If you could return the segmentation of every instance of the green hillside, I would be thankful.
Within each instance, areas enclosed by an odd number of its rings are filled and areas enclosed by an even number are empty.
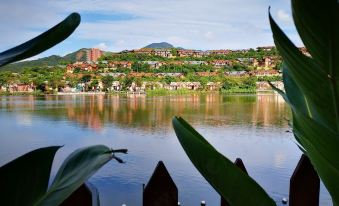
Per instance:
[[[30,67],[41,67],[48,66],[65,65],[69,63],[75,62],[78,61],[86,61],[86,53],[88,49],[84,48],[81,49],[75,52],[68,54],[63,57],[57,55],[53,55],[48,57],[41,58],[36,60],[24,61],[11,64],[4,66],[6,67],[1,68],[1,70],[15,71],[19,71],[25,68]]]

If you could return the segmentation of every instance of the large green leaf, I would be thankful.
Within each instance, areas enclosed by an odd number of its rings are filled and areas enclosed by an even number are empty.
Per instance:
[[[76,150],[65,160],[58,171],[54,180],[47,192],[35,205],[58,205],[61,203],[69,196],[82,184],[90,177],[100,168],[110,160],[115,157],[112,150],[106,146],[100,145],[96,145]]]
[[[1,205],[22,206],[30,206],[44,195],[47,190],[50,174],[52,164],[56,151],[61,147],[57,146],[42,148],[30,152],[8,163],[0,168],[0,183]]]
[[[334,205],[339,205],[339,161],[338,157],[339,137],[339,89],[338,84],[339,62],[339,17],[339,3],[335,0],[327,0],[323,1],[317,0],[311,2],[304,0],[292,0],[292,7],[294,20],[301,38],[313,57],[308,57],[304,56],[282,31],[270,15],[270,19],[271,27],[276,46],[283,58],[286,66],[283,70],[283,76],[286,93],[285,98],[291,107],[293,116],[293,131],[297,140],[302,146],[332,197]]]
[[[220,195],[222,195],[232,206],[259,206],[268,206],[275,205],[275,203],[261,187],[251,178],[237,167],[229,160],[216,150],[196,131],[185,121],[179,117],[174,117],[172,121],[176,134],[180,142],[186,153],[194,165],[198,170]]]
[[[50,48],[59,43],[65,39],[70,36],[80,23],[81,16],[77,13],[72,13],[64,20],[52,28],[38,36],[18,46],[8,50],[0,53],[0,67],[13,62],[22,60],[31,57],[40,53]]]

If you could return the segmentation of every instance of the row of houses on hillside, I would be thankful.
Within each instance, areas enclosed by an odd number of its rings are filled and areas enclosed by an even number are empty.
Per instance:
[[[110,72],[106,73],[100,73],[101,76],[111,76],[115,78],[130,77],[140,78],[145,77],[159,77],[157,78],[166,77],[170,77],[183,78],[185,77],[184,73],[177,72],[171,73],[157,73],[137,72],[130,72],[129,74],[121,73]],[[230,71],[222,73],[225,76],[232,76],[236,77],[251,76],[262,77],[266,76],[269,77],[276,76],[280,76],[282,75],[279,71],[275,70],[271,69],[273,70],[265,70],[245,71]],[[194,73],[198,76],[205,77],[220,76],[221,73],[217,72],[196,72]]]
[[[192,65],[197,66],[210,65],[216,68],[230,67],[236,64],[240,64],[245,66],[249,66],[266,69],[274,68],[280,61],[279,57],[272,56],[268,56],[260,59],[254,58],[238,58],[230,60],[223,60],[201,61],[171,61],[167,62],[159,61],[144,61],[138,62],[142,64],[147,64],[152,69],[158,69],[164,65]],[[66,66],[67,73],[73,73],[76,68],[82,71],[95,71],[99,68],[98,66],[98,62],[76,62]],[[130,69],[132,68],[133,62],[129,61],[104,61],[99,63],[105,65],[104,71],[115,70],[119,68]]]
[[[168,49],[159,49],[147,48],[143,48],[141,49],[137,49],[128,51],[124,51],[124,52],[140,54],[152,55],[161,56],[167,58],[172,58],[176,56],[181,57],[201,57],[213,55],[227,55],[233,53],[247,53],[252,50],[250,49],[233,50],[227,49],[211,50],[207,50],[203,51],[203,50],[181,49],[176,50]],[[273,46],[266,46],[264,47],[258,47],[257,46],[256,51],[264,51],[268,52],[271,51],[277,47]],[[310,55],[306,48],[304,47],[300,47],[299,50],[305,55],[310,56]]]

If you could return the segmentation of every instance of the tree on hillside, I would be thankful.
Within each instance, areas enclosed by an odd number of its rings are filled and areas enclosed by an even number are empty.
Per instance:
[[[88,91],[88,84],[91,80],[92,76],[91,78],[91,75],[87,74],[85,75],[81,78],[81,82],[85,84],[85,91]]]
[[[106,90],[109,89],[111,87],[114,80],[114,79],[113,77],[108,75],[109,76],[105,76],[101,78],[102,84],[103,82],[104,91],[108,91]]]

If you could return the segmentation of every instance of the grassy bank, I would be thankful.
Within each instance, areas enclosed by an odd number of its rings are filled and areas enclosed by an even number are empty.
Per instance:
[[[221,90],[221,93],[228,94],[235,94],[240,93],[238,94],[251,93],[255,93],[258,91],[254,88],[233,88],[229,89],[225,89]]]
[[[196,90],[181,89],[175,90],[169,90],[161,88],[153,90],[147,90],[146,93],[148,95],[180,95],[193,94],[202,93],[206,93],[206,91]]]
[[[32,92],[0,92],[0,96],[26,96],[30,95],[37,96],[41,96],[46,95],[43,92],[39,91],[36,91]]]

